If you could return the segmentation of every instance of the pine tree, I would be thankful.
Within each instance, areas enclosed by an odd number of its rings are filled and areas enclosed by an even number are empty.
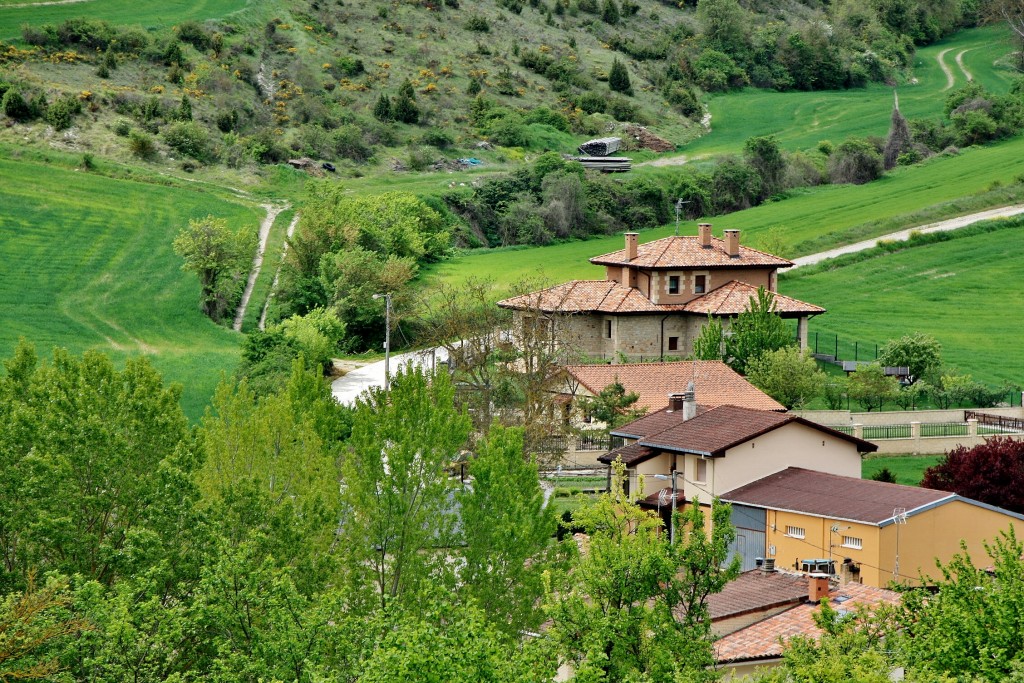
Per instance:
[[[603,21],[609,24],[614,25],[618,23],[620,18],[620,12],[615,0],[605,0],[602,12],[602,17]]]
[[[608,79],[610,90],[629,95],[633,94],[629,75],[625,65],[616,58],[613,63]]]
[[[415,101],[415,93],[412,85],[407,79],[402,85],[394,102],[393,109],[393,115],[396,120],[405,123],[414,124],[418,122],[420,113]]]
[[[183,94],[180,105],[176,114],[176,118],[181,121],[191,121],[193,117],[192,105],[187,96]]]
[[[383,122],[389,122],[393,120],[394,116],[391,99],[387,94],[382,93],[375,104],[373,112],[374,117]]]

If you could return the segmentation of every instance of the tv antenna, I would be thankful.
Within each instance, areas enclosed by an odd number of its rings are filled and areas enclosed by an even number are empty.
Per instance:
[[[685,201],[681,198],[678,198],[675,204],[675,236],[679,236],[679,228],[680,212],[683,206],[687,204],[691,203],[691,201]]]

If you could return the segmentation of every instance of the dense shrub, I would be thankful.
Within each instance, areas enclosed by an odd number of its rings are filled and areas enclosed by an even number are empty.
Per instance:
[[[191,157],[199,161],[206,162],[213,160],[215,153],[209,136],[203,127],[193,122],[179,122],[167,126],[163,132],[163,137],[168,146],[180,153]]]
[[[474,15],[469,16],[464,24],[464,28],[469,31],[486,33],[490,31],[490,25],[487,19],[479,15]]]
[[[334,150],[338,156],[358,162],[364,162],[372,156],[373,152],[372,148],[364,142],[363,134],[359,127],[351,124],[339,127],[333,134]]]
[[[72,125],[74,117],[82,112],[82,103],[75,95],[65,95],[57,100],[48,107],[44,117],[47,123],[53,126],[56,131],[64,130],[68,128]]]
[[[36,117],[32,107],[24,97],[19,89],[12,87],[7,90],[0,102],[0,108],[6,116],[13,120],[20,122],[24,122]]]
[[[881,177],[883,170],[883,163],[882,156],[875,147],[865,140],[861,139],[850,139],[837,146],[829,159],[828,165],[830,181],[834,183],[843,183],[862,184]]]
[[[154,156],[156,149],[155,144],[151,136],[139,131],[131,131],[128,136],[128,146],[131,153],[135,156],[142,159],[148,159]]]
[[[427,145],[440,149],[446,149],[454,143],[454,138],[448,131],[437,128],[432,128],[425,132],[421,138],[421,143]]]
[[[199,23],[195,21],[184,21],[175,28],[179,41],[193,45],[197,50],[204,51],[209,50],[212,44],[211,37]]]
[[[628,71],[623,63],[616,58],[613,62],[608,78],[609,88],[613,91],[629,95],[633,94],[632,87]]]

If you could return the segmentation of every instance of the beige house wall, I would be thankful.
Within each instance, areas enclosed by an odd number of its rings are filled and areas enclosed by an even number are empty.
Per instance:
[[[605,279],[636,288],[656,304],[684,304],[733,280],[748,283],[756,288],[762,286],[771,291],[775,291],[777,284],[777,277],[773,268],[682,269],[674,270],[658,270],[636,269],[618,266],[606,266]],[[679,294],[669,294],[669,277],[680,277]],[[705,276],[705,288],[703,293],[695,292],[696,276]]]
[[[699,456],[687,455],[685,494],[688,499],[698,495],[705,500],[711,495],[717,496],[789,467],[797,467],[844,476],[859,478],[861,474],[861,457],[854,444],[798,423],[790,423],[726,451],[725,457],[707,459],[707,481],[699,487],[693,483]]]

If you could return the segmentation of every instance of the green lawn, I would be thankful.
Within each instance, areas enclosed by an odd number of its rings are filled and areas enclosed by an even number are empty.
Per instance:
[[[9,5],[23,5],[32,0],[0,0],[0,41],[20,37],[22,24],[37,25],[47,23],[58,23],[69,18],[86,16],[92,19],[102,19],[117,24],[138,24],[147,28],[173,25],[187,19],[203,20],[221,17],[250,8],[253,4],[253,0],[148,0],[140,2],[131,0],[87,0],[65,4],[44,4],[28,7]]]
[[[915,331],[933,335],[942,343],[944,361],[990,384],[1003,381],[1021,383],[1024,358],[1020,343],[1020,322],[1024,317],[1024,293],[1019,286],[1024,260],[1024,220],[1006,221],[1005,228],[987,233],[959,237],[946,242],[915,247],[822,272],[803,275],[798,270],[785,278],[780,288],[789,295],[825,306],[829,313],[812,319],[810,330],[877,344]]]
[[[911,456],[882,456],[865,458],[862,464],[862,478],[868,478],[882,469],[886,467],[896,476],[898,484],[918,486],[923,476],[924,470],[936,464],[944,456],[936,455]]]
[[[115,179],[37,162],[0,158],[0,259],[5,265],[0,283],[0,356],[7,358],[20,336],[34,343],[44,357],[54,345],[77,352],[97,348],[120,360],[132,354],[145,353],[168,380],[184,384],[183,405],[191,418],[200,416],[222,372],[233,370],[238,358],[238,335],[207,320],[198,310],[199,290],[197,278],[180,270],[181,261],[170,248],[174,236],[190,219],[212,214],[225,218],[232,226],[258,225],[262,211],[193,187],[186,189]]]

